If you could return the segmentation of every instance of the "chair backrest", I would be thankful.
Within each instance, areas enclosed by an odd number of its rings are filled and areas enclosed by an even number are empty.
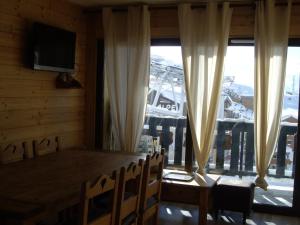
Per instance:
[[[93,182],[89,181],[82,184],[81,192],[80,209],[81,210],[80,225],[92,225],[90,224],[97,225],[114,225],[115,217],[116,201],[117,197],[118,183],[117,174],[115,170],[112,176],[103,175],[99,177]],[[94,198],[99,197],[110,192],[111,196],[110,194],[109,202],[108,200],[109,205],[107,210],[106,208],[104,213],[93,215],[92,221],[90,217],[90,212]]]
[[[5,164],[13,162],[16,162],[24,159],[25,154],[26,150],[27,152],[28,146],[27,142],[17,142],[13,143],[5,144],[0,144],[0,162],[1,164]]]
[[[164,151],[162,148],[161,153],[159,153],[155,152],[155,153],[151,155],[147,155],[145,165],[144,163],[143,177],[141,193],[140,209],[143,211],[147,208],[147,202],[150,198],[154,197],[157,204],[160,200],[161,185],[164,160]]]
[[[33,141],[34,152],[36,156],[40,156],[55,152],[59,151],[61,148],[60,143],[61,141],[59,137],[57,136],[50,136],[52,137],[47,137],[36,140]]]
[[[127,217],[131,215],[135,215],[137,221],[139,208],[139,204],[141,191],[141,186],[143,171],[143,160],[139,160],[139,164],[132,163],[126,168],[122,166],[120,173],[118,191],[117,205],[116,214],[116,225],[121,225],[123,220]]]

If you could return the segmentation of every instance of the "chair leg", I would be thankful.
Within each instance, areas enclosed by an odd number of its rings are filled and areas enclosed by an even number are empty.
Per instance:
[[[246,224],[247,214],[248,213],[243,213],[243,224]]]
[[[133,225],[138,225],[138,219],[137,218],[130,224]]]
[[[144,225],[144,221],[142,220],[144,220],[143,216],[143,212],[142,214],[141,212],[138,218],[138,225]]]
[[[158,225],[159,223],[158,224],[159,216],[159,210],[157,209],[156,213],[155,213],[153,218],[154,220],[154,225]]]
[[[214,218],[216,222],[218,220],[219,210],[217,208],[214,212]]]

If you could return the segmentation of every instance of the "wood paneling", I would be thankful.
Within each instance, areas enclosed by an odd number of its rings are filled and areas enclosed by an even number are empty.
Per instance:
[[[61,0],[11,0],[7,1],[0,1],[0,142],[13,142],[19,140],[31,140],[43,136],[57,135],[62,137],[62,147],[65,148],[73,147],[84,144],[85,140],[84,132],[85,124],[85,89],[56,89],[55,84],[55,80],[58,73],[46,71],[36,71],[27,66],[26,61],[26,57],[30,57],[26,49],[28,45],[28,35],[31,29],[33,22],[39,22],[62,28],[76,33],[75,77],[84,85],[85,84],[87,28],[87,20],[80,7]]]
[[[61,123],[80,120],[84,119],[84,108],[66,107],[57,108],[45,109],[42,108],[38,109],[33,109],[27,110],[20,114],[19,110],[16,110],[0,112],[0,129],[14,129],[22,127],[27,127],[41,125],[46,125],[50,123]]]
[[[151,8],[150,10],[151,18],[150,22],[151,30],[151,38],[178,38],[179,36],[178,17],[176,8],[165,8]],[[237,5],[233,7],[233,12],[231,25],[230,32],[230,37],[254,37],[255,10],[255,6],[249,6]],[[291,14],[290,31],[290,36],[295,38],[300,37],[300,5],[293,5]],[[97,34],[98,37],[103,37],[103,31],[102,26],[101,13],[99,13],[97,20],[98,27]]]
[[[87,52],[90,53],[86,55],[87,68],[86,97],[86,143],[89,148],[95,148],[95,139],[96,107],[96,92],[97,70],[97,37],[96,33],[97,29],[97,15],[91,14],[87,19],[89,25],[87,31],[88,37]]]
[[[151,28],[151,34],[152,38],[177,37],[179,37],[178,19],[177,10],[176,8],[172,9],[165,9],[161,8],[163,9],[152,9],[151,12],[151,18],[150,22]]]
[[[290,36],[292,37],[299,38],[300,36],[300,5],[293,5],[291,11],[292,16],[291,14],[290,32]]]

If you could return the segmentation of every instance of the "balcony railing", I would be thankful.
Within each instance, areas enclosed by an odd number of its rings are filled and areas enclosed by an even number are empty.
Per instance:
[[[145,125],[148,125],[149,129],[148,130],[144,130],[144,134],[147,134],[154,137],[160,137],[161,146],[167,151],[165,152],[169,152],[170,145],[174,140],[175,142],[174,153],[174,164],[177,165],[182,165],[183,147],[184,143],[183,142],[184,139],[187,121],[186,118],[184,119],[165,118],[153,117],[146,117],[145,121],[146,121]],[[171,127],[175,128],[175,136],[171,131]],[[169,162],[168,161],[168,157],[166,157],[167,161],[165,164],[166,166]],[[160,125],[161,129],[157,129]]]
[[[247,122],[235,120],[226,121],[218,121],[215,142],[213,147],[214,157],[211,158],[207,168],[212,171],[217,171],[221,173],[240,175],[251,175],[255,174],[254,132],[254,126],[252,122]],[[185,146],[186,119],[163,118],[155,117],[146,117],[145,124],[148,129],[144,129],[144,134],[161,138],[161,144],[168,154],[174,154],[174,160],[166,160],[166,164],[182,165]],[[295,138],[297,131],[297,125],[289,123],[282,123],[279,136],[277,148],[273,158],[272,164],[275,168],[269,171],[269,176],[284,177],[294,177],[294,158],[290,162],[292,165],[292,169],[286,174],[287,160],[287,144],[291,146],[295,154],[295,148],[296,150]],[[230,158],[229,160],[225,158],[225,151],[230,151]],[[175,142],[173,148],[170,147],[171,142]],[[170,131],[175,129],[175,134]],[[294,144],[287,143],[292,141]]]

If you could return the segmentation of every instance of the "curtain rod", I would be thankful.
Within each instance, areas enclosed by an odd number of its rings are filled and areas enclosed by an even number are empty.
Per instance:
[[[103,5],[95,7],[86,8],[83,13],[97,13],[102,11],[102,8],[106,7],[110,7],[116,10],[126,10],[128,6],[134,6],[147,5],[149,6],[149,10],[160,9],[177,9],[179,3],[177,2],[175,3],[165,3],[161,4],[157,3],[134,3],[115,5]],[[251,6],[255,5],[255,0],[228,0],[224,1],[220,0],[216,0],[217,3],[229,2],[231,7],[236,6],[236,7]],[[181,1],[180,4],[185,3],[189,3],[191,4],[193,8],[203,8],[209,2],[207,1],[202,0],[197,2]]]
[[[168,3],[160,4],[156,3],[154,4],[148,3],[150,4],[142,3],[130,3],[132,4],[111,5],[103,5],[95,7],[86,8],[83,12],[86,13],[97,13],[102,12],[103,7],[110,7],[117,11],[126,11],[128,6],[134,6],[147,5],[149,6],[149,10],[162,9],[177,9],[179,3]],[[220,3],[228,2],[230,3],[230,7],[255,7],[257,1],[265,1],[263,0],[225,0],[227,1],[220,0],[216,0],[216,2],[222,4]],[[207,0],[200,0],[202,1],[194,2],[183,1],[179,4],[186,3],[190,3],[192,6],[192,8],[204,8],[205,6],[208,2]],[[287,2],[284,0],[284,1],[281,0],[275,3],[277,5],[287,5]],[[296,0],[292,1],[292,5],[300,5],[300,1],[294,1]]]

